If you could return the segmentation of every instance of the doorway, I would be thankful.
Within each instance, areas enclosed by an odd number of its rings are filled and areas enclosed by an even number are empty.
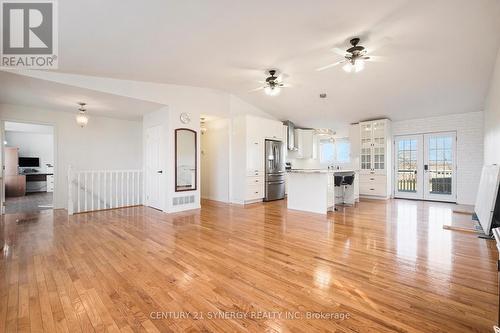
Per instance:
[[[401,136],[396,136],[394,141],[395,147],[395,164],[394,183],[395,185],[394,194],[395,198],[415,199],[450,202],[456,202],[456,132],[441,132],[435,133]]]
[[[18,122],[3,121],[3,132],[3,186],[4,200],[2,209],[5,214],[32,213],[53,209],[53,198],[55,182],[54,177],[54,160],[55,150],[54,127],[50,125]]]

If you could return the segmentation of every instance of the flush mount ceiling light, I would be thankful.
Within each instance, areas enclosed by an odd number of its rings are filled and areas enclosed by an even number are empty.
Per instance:
[[[264,90],[265,94],[269,96],[276,96],[280,94],[282,88],[291,87],[283,82],[283,74],[278,75],[278,71],[276,69],[272,69],[265,72],[268,76],[265,81],[261,82],[264,85],[258,88],[251,90],[251,92],[257,91]]]
[[[367,56],[367,51],[364,46],[358,45],[361,39],[357,38],[354,38],[350,40],[351,47],[346,50],[343,50],[338,48],[334,48],[333,51],[338,54],[344,57],[344,59],[328,65],[318,68],[317,71],[322,71],[338,65],[343,64],[343,70],[349,73],[356,73],[361,71],[364,69],[366,61],[372,61],[376,58],[379,59],[381,57]]]
[[[88,117],[86,113],[86,108],[85,110],[86,103],[82,102],[80,102],[78,103],[79,107],[79,111],[76,117],[76,121],[79,126],[83,128],[84,127],[88,124]]]

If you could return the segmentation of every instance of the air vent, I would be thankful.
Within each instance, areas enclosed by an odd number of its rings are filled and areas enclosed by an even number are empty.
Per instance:
[[[174,197],[173,200],[173,206],[183,205],[188,204],[194,203],[195,201],[195,196],[193,195],[189,195],[191,196],[178,197]]]

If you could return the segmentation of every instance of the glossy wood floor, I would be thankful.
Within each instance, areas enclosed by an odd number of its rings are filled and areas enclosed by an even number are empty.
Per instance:
[[[129,332],[136,331],[159,332],[450,332],[491,332],[497,314],[497,296],[496,249],[493,242],[481,239],[472,234],[443,230],[442,224],[468,224],[468,216],[452,214],[452,205],[399,200],[362,202],[357,207],[325,216],[286,210],[284,201],[240,207],[206,201],[200,211],[169,215],[144,207],[78,215],[68,218],[64,211],[46,211],[32,216],[8,215],[3,222],[6,245],[0,264],[0,332]],[[224,315],[227,319],[212,319]]]

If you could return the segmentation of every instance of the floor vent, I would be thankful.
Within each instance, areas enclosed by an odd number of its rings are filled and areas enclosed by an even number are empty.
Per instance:
[[[174,197],[173,200],[173,204],[174,206],[188,204],[194,203],[195,199],[195,196],[193,195],[189,195],[191,196],[178,197]]]

